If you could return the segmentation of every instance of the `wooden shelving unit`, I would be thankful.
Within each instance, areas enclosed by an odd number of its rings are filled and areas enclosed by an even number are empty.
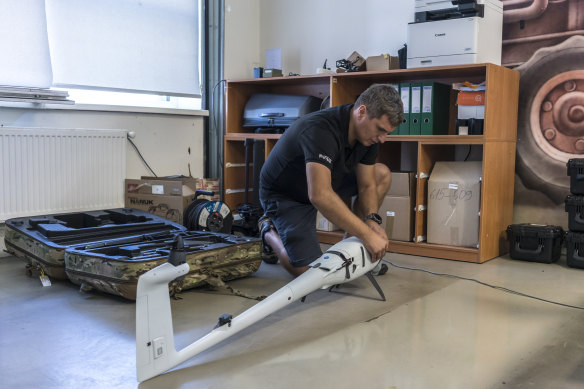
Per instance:
[[[451,94],[449,135],[423,136],[390,135],[387,140],[380,148],[379,161],[387,164],[391,170],[398,170],[402,149],[401,144],[407,142],[417,153],[416,164],[417,176],[416,197],[415,242],[391,241],[390,251],[408,254],[481,263],[508,252],[505,234],[506,227],[512,223],[519,72],[492,64],[473,64],[469,65],[394,70],[379,72],[364,72],[324,75],[231,81],[227,82],[226,125],[224,161],[224,200],[232,210],[244,200],[244,150],[243,143],[246,138],[263,139],[265,143],[265,154],[269,154],[280,135],[256,134],[250,133],[242,126],[244,105],[253,93],[278,93],[312,95],[323,99],[329,95],[332,106],[354,102],[357,96],[371,84],[432,81],[449,85],[455,82],[468,81],[478,83],[486,80],[485,121],[483,135],[455,136],[454,126],[457,110],[454,100],[455,93]],[[423,242],[427,227],[425,206],[427,202],[427,178],[435,161],[455,160],[455,149],[465,145],[481,148],[482,160],[482,188],[480,213],[479,248],[471,248],[430,244]],[[320,242],[333,244],[342,239],[342,232],[319,232]]]

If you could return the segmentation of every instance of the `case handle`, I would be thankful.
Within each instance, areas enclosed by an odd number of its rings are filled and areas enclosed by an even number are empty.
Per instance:
[[[577,181],[583,181],[584,179],[584,174],[576,174],[576,177],[575,177]]]
[[[582,214],[581,213],[577,213],[575,216],[575,221],[579,224],[584,224],[584,218],[582,218]]]
[[[579,249],[575,249],[573,253],[573,259],[580,261],[584,260],[584,257],[580,256],[579,253],[580,250]]]
[[[516,242],[515,246],[515,250],[520,253],[527,254],[533,254],[538,255],[542,253],[543,249],[543,245],[541,244],[539,244],[537,249],[533,250],[524,249],[520,247],[520,242]]]
[[[286,115],[283,113],[275,112],[271,112],[269,113],[260,113],[259,116],[262,117],[282,117]]]

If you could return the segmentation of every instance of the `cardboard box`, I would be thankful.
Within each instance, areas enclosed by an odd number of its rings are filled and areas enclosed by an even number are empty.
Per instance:
[[[458,162],[436,162],[428,180],[427,239],[428,243],[477,248],[479,233],[479,218],[481,187],[482,161],[460,161]]]
[[[484,119],[485,105],[458,105],[458,112],[457,119],[468,119],[472,118],[479,119]]]
[[[364,70],[365,68],[365,59],[357,52],[355,51],[346,59],[354,65],[360,70]]]
[[[383,55],[367,57],[366,62],[366,71],[380,71],[394,69],[399,69],[399,58],[394,56],[390,56],[389,54],[383,54]]]
[[[192,178],[147,178],[143,177],[142,179],[125,179],[125,206],[142,210],[181,224],[183,221],[183,213],[186,207],[193,201],[197,185],[198,179]]]
[[[389,190],[386,196],[413,196],[415,192],[415,183],[416,185],[415,173],[411,172],[392,172],[391,174],[392,178],[391,185]]]
[[[157,181],[161,180],[168,181],[179,182],[183,183],[183,193],[186,193],[193,188],[196,190],[205,190],[214,192],[214,196],[206,196],[202,195],[197,198],[206,199],[212,201],[220,201],[220,195],[219,180],[215,178],[206,178],[184,177],[160,177],[142,176],[140,179],[150,181]],[[175,194],[178,193],[175,188]],[[147,189],[145,193],[149,193]]]
[[[382,219],[382,226],[387,233],[389,239],[393,240],[408,241],[412,241],[414,233],[414,225],[415,215],[414,211],[415,203],[415,183],[416,185],[415,173],[411,172],[392,172],[392,181],[391,186],[379,209],[379,214]]]
[[[457,105],[485,105],[485,91],[479,92],[459,92],[457,96]]]
[[[354,71],[364,71],[366,66],[365,65],[365,58],[361,56],[358,52],[354,51],[346,60],[351,64],[354,66]],[[348,70],[342,67],[337,67],[336,72],[337,73],[343,73]]]
[[[199,198],[207,199],[211,201],[220,201],[220,195],[219,180],[215,178],[196,178],[196,190],[205,190],[214,192],[214,196],[199,196]]]
[[[317,211],[316,225],[316,229],[322,231],[333,231],[340,230],[340,228],[335,225],[327,220],[321,213]]]
[[[280,77],[283,76],[282,70],[280,69],[264,69],[262,73],[262,78]]]
[[[413,196],[386,196],[380,208],[379,213],[382,218],[382,226],[385,230],[389,239],[393,240],[408,241],[412,241],[414,233],[414,221],[415,215],[414,211],[415,203]]]
[[[194,195],[196,188],[198,179],[194,178],[179,178],[157,177],[152,177],[142,176],[141,179],[125,179],[126,185],[125,189],[126,193],[171,196]]]

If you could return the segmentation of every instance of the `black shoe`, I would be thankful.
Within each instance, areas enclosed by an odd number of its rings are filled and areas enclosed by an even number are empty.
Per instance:
[[[258,221],[258,228],[260,232],[260,236],[262,241],[262,260],[269,264],[276,264],[278,261],[278,257],[274,252],[272,248],[265,240],[265,234],[271,230],[275,229],[271,221],[268,216],[264,214]]]
[[[262,252],[262,261],[268,264],[272,265],[277,264],[279,259],[275,253],[273,254],[263,254]]]

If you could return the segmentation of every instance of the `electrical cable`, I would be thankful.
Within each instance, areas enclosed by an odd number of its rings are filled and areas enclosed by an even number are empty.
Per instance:
[[[493,285],[474,279],[446,273],[439,273],[420,268],[412,268],[396,264],[384,258],[383,261],[397,268],[416,271],[420,271],[434,275],[460,279],[462,280],[471,281],[479,284],[485,286],[508,293],[524,297],[533,299],[544,302],[561,306],[575,309],[584,310],[584,307],[575,306],[567,304],[556,302],[549,300],[526,294],[509,289],[504,287]]]
[[[472,149],[472,145],[468,145],[469,147],[468,151],[465,158],[464,157],[464,161],[467,161],[470,155]]]
[[[142,161],[150,171],[155,177],[159,177],[156,174],[149,165],[144,158],[138,148],[132,140],[128,137],[128,140],[135,150]]]

